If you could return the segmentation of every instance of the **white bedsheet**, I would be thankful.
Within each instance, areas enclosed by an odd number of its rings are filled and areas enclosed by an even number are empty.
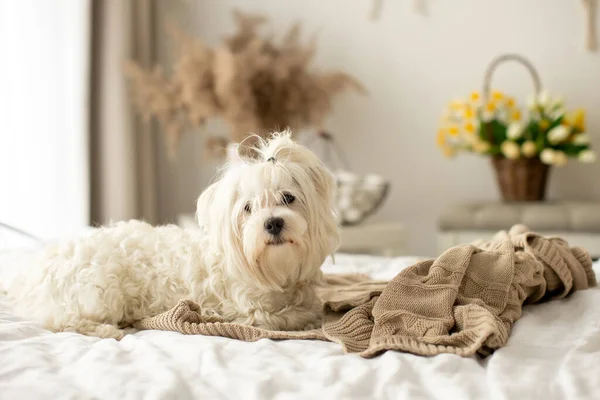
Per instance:
[[[53,334],[13,316],[0,295],[0,399],[243,399],[367,399],[378,398],[409,399],[600,399],[600,290],[596,288],[576,293],[565,300],[525,308],[523,318],[517,322],[507,346],[485,360],[448,355],[427,358],[396,352],[388,352],[374,359],[363,359],[358,356],[343,354],[338,344],[316,341],[262,341],[249,343],[215,337],[186,336],[171,332],[147,331],[128,336],[121,341],[97,339],[70,333]],[[363,256],[338,255],[336,266],[325,265],[325,272],[365,272],[376,278],[391,278],[400,270],[413,262],[411,258],[388,259]],[[0,258],[0,266],[5,272],[15,262]]]

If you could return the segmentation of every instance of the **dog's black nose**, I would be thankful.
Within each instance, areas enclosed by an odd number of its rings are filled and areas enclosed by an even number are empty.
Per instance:
[[[273,235],[278,235],[282,230],[284,226],[284,221],[282,218],[276,217],[278,218],[269,218],[265,223],[265,230],[269,233]]]

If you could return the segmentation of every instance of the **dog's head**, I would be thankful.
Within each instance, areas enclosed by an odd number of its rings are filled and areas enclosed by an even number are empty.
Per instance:
[[[274,134],[269,141],[260,140],[255,150],[257,156],[249,160],[238,157],[225,167],[220,178],[202,193],[197,202],[197,220],[210,236],[212,247],[223,257],[224,265],[229,275],[269,289],[281,290],[300,281],[309,281],[320,276],[320,266],[328,255],[334,252],[339,244],[339,230],[332,211],[333,178],[323,164],[310,150],[292,141],[288,132]]]

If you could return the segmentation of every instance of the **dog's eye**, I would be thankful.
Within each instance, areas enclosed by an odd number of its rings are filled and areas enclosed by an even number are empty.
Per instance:
[[[284,193],[283,194],[283,198],[282,196],[283,202],[284,204],[288,205],[294,202],[295,198],[296,197],[287,192],[286,192]]]
[[[244,207],[244,211],[247,213],[251,213],[251,206],[249,202],[247,203],[246,203]]]

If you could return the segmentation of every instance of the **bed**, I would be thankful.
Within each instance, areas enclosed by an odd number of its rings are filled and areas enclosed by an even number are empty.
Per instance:
[[[435,399],[600,399],[600,290],[595,288],[575,293],[565,300],[525,307],[522,319],[517,322],[507,346],[485,359],[443,355],[424,357],[389,351],[371,360],[343,353],[338,344],[318,341],[280,341],[262,340],[250,343],[217,337],[189,336],[163,331],[141,331],[118,342],[111,339],[102,340],[71,333],[54,334],[14,316],[4,297],[0,294],[0,399],[199,399],[294,399],[299,398],[358,399],[386,398]],[[417,259],[409,257],[390,258],[361,255],[337,254],[335,266],[328,260],[323,268],[326,273],[365,273],[376,279],[390,279]],[[7,280],[15,269],[25,267],[32,246],[2,240],[0,244],[0,276]],[[595,263],[594,271],[600,279],[600,263]]]

